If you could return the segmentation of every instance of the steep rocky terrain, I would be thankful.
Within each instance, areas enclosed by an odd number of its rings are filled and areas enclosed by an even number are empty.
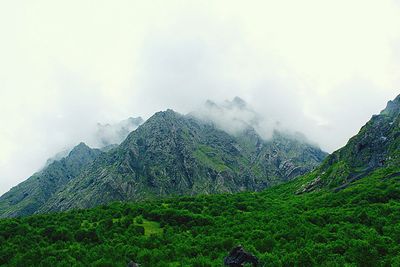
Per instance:
[[[79,175],[82,169],[93,161],[98,156],[102,153],[100,150],[90,148],[83,143],[82,142],[69,153],[67,157],[54,161],[41,171],[36,173],[25,181],[11,189],[11,190],[0,197],[0,217],[12,217],[32,214],[36,211],[57,191],[72,179]]]
[[[312,180],[305,184],[298,192],[307,192],[322,188],[329,188],[338,191],[346,187],[351,183],[360,179],[381,168],[389,168],[393,166],[399,166],[400,160],[400,94],[393,101],[389,101],[386,108],[378,115],[374,115],[368,123],[362,127],[358,134],[349,140],[346,146],[331,154],[317,170],[311,174]]]
[[[130,202],[117,202],[88,209],[0,220],[0,265],[13,266],[92,266],[124,266],[133,260],[143,266],[220,266],[231,249],[237,244],[241,244],[261,261],[261,265],[280,266],[400,266],[400,231],[399,220],[400,208],[399,119],[400,101],[399,96],[361,129],[360,133],[351,139],[345,147],[328,156],[321,166],[311,172],[293,179],[297,174],[310,167],[322,152],[302,142],[300,138],[276,132],[271,140],[265,142],[251,127],[235,135],[230,135],[207,123],[169,111],[157,113],[136,131],[131,133],[124,143],[106,153],[100,153],[94,161],[61,189],[42,207],[42,211],[62,210],[106,203],[112,200],[135,200],[157,195],[191,194],[221,192],[234,192],[248,189],[255,190],[287,179],[292,181],[258,192],[156,198],[151,201]],[[90,151],[83,145],[79,145],[85,151]]]
[[[321,166],[313,171],[290,181],[259,192],[156,198],[151,201],[119,202],[87,209],[0,220],[0,266],[126,266],[128,262],[134,261],[145,267],[168,266],[221,266],[232,247],[240,244],[259,259],[261,265],[276,266],[400,266],[400,227],[399,223],[400,205],[399,122],[399,99],[395,98],[380,115],[374,117],[346,146],[327,158]],[[99,155],[92,165],[76,178],[72,180],[47,203],[46,210],[60,210],[104,203],[113,200],[135,199],[153,195],[203,193],[209,190],[232,192],[248,188],[256,189],[259,182],[269,184],[279,183],[279,179],[291,179],[303,159],[308,161],[319,154],[317,150],[292,137],[276,133],[271,141],[263,141],[251,128],[233,136],[191,118],[168,111],[158,113],[125,140],[121,146]]]
[[[231,135],[217,128],[211,124],[202,122],[194,117],[181,115],[171,110],[163,112],[158,112],[135,131],[131,133],[119,147],[99,157],[75,179],[70,181],[67,185],[50,199],[39,211],[43,212],[63,210],[74,208],[87,208],[117,200],[125,201],[145,199],[157,196],[208,194],[217,193],[246,191],[244,190],[258,191],[270,186],[290,180],[315,168],[327,155],[318,148],[286,135],[276,132],[270,141],[265,141],[250,127],[236,136]]]
[[[209,121],[202,120],[192,115],[181,115],[171,110],[157,113],[129,135],[121,145],[109,145],[102,149],[92,149],[82,143],[76,147],[65,157],[55,158],[42,170],[11,190],[0,198],[0,217],[9,217],[33,214],[33,213],[91,207],[117,200],[127,200],[132,201],[162,196],[206,194],[247,191],[257,191],[287,181],[312,170],[325,158],[326,153],[296,137],[275,131],[272,138],[266,141],[257,134],[253,127],[249,125],[234,134],[225,132]],[[137,120],[127,123],[129,124],[141,122]]]

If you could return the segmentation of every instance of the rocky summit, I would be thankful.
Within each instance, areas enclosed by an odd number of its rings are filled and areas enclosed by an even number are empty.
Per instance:
[[[36,174],[23,183],[14,188],[0,199],[0,213],[2,217],[23,215],[42,212],[67,210],[73,208],[87,208],[115,201],[131,201],[176,195],[189,195],[257,191],[287,181],[312,170],[320,164],[326,155],[319,148],[289,134],[275,131],[271,140],[263,140],[252,127],[248,127],[234,135],[227,133],[209,122],[205,122],[190,115],[185,116],[170,110],[155,114],[137,129],[129,134],[123,143],[109,151],[103,152],[85,147],[88,152],[78,158],[73,152],[63,160],[54,162],[41,172]],[[76,149],[83,147],[82,143]]]

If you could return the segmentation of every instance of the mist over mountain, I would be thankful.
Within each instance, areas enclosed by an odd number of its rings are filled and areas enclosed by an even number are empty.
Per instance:
[[[236,135],[242,132],[248,128],[253,128],[265,139],[271,138],[274,129],[274,125],[266,125],[266,119],[252,109],[244,100],[237,96],[230,100],[226,100],[222,103],[218,103],[208,100],[198,109],[188,114],[207,122],[213,123],[217,127],[233,135]]]
[[[208,123],[215,125],[219,129],[225,131],[230,134],[237,136],[249,129],[254,129],[262,139],[267,140],[273,138],[274,132],[277,131],[300,141],[311,144],[318,147],[320,145],[310,140],[302,133],[295,129],[288,127],[268,116],[268,114],[262,114],[253,109],[253,107],[241,98],[237,96],[230,100],[226,100],[222,102],[215,102],[211,100],[207,100],[204,104],[194,111],[189,113],[189,115]]]
[[[0,0],[0,267],[26,266],[161,267],[267,266],[302,267],[314,266],[377,267],[400,266],[400,0],[341,0],[337,1],[289,0],[216,1],[212,0],[126,0],[108,1]]]
[[[189,115],[185,116],[170,110],[162,112],[157,112],[136,130],[132,132],[120,146],[95,160],[80,176],[72,180],[61,190],[52,197],[39,211],[44,212],[65,210],[73,208],[87,208],[117,200],[124,201],[140,200],[175,195],[189,195],[238,192],[243,191],[259,191],[263,189],[292,179],[313,169],[325,158],[326,154],[317,147],[312,146],[275,131],[273,137],[269,140],[262,139],[253,128],[248,127],[236,136],[218,129],[212,124],[203,122]]]
[[[209,112],[203,112],[200,119],[192,113],[187,115],[182,115],[171,110],[156,113],[136,129],[132,131],[120,145],[110,145],[110,140],[118,141],[112,138],[124,136],[130,127],[134,128],[143,120],[134,118],[123,122],[114,127],[110,125],[99,125],[98,138],[107,149],[93,149],[81,144],[71,151],[76,151],[80,147],[84,147],[87,152],[80,157],[73,156],[72,152],[60,160],[56,160],[41,171],[0,198],[0,216],[12,216],[76,208],[92,207],[118,200],[138,200],[175,195],[190,195],[220,193],[231,193],[243,191],[256,191],[291,180],[317,167],[327,154],[320,149],[289,134],[275,130],[269,138],[261,137],[256,128],[260,125],[256,113],[249,108],[243,100],[236,98],[231,101],[227,101],[220,107],[208,101],[205,106]],[[59,165],[63,166],[64,162],[75,162],[71,165],[79,168],[62,168],[57,172],[67,178],[56,184],[42,187],[38,184],[49,184],[48,180],[59,180],[56,174],[49,175],[49,170],[56,169],[52,173],[56,173]],[[26,191],[28,186],[36,189]]]
[[[131,117],[116,124],[105,124],[97,123],[96,130],[92,146],[100,148],[106,147],[112,145],[120,144],[128,135],[131,132],[141,125],[145,121],[140,117],[135,118]]]
[[[207,101],[203,107],[184,116],[171,110],[156,113],[143,123],[141,118],[126,120],[113,126],[98,124],[97,139],[105,147],[101,150],[92,149],[80,143],[66,158],[56,159],[41,171],[0,198],[0,216],[10,216],[25,215],[39,212],[60,211],[75,208],[87,208],[117,200],[124,201],[132,201],[176,195],[189,195],[257,191],[292,180],[311,171],[312,180],[302,186],[298,193],[310,192],[324,187],[339,190],[381,168],[399,164],[399,126],[400,96],[398,96],[378,115],[374,116],[346,146],[324,159],[327,155],[300,133],[282,130],[280,123],[271,123],[256,112],[239,97],[219,103]],[[120,146],[114,143],[125,137]],[[323,164],[313,171],[323,160]]]
[[[275,129],[269,139],[263,139],[251,125],[251,120],[237,112],[225,118],[224,123],[232,120],[239,125],[230,134],[210,119],[199,119],[192,114],[182,115],[170,109],[156,113],[134,131],[119,145],[105,151],[90,148],[82,143],[75,147],[66,158],[57,161],[0,197],[0,217],[11,217],[37,214],[33,216],[0,220],[0,237],[2,241],[0,264],[18,265],[23,262],[33,266],[57,266],[60,259],[69,266],[79,262],[86,266],[94,262],[110,266],[122,266],[133,259],[147,267],[173,265],[179,262],[189,266],[217,266],[226,261],[226,256],[235,244],[243,244],[264,262],[275,265],[312,266],[397,266],[399,262],[399,227],[398,223],[400,191],[400,95],[379,114],[375,116],[342,148],[328,156],[318,148]],[[235,99],[226,103],[226,110],[245,108],[244,102]],[[37,255],[38,243],[46,249]],[[222,109],[213,103],[213,109]],[[26,246],[20,246],[22,240]]]
[[[128,134],[134,130],[144,122],[140,116],[135,118],[131,117],[127,119],[114,124],[106,123],[108,124],[97,123],[95,129],[94,127],[93,132],[86,140],[90,145],[92,147],[101,149],[102,151],[106,151],[120,144],[128,135]],[[56,154],[47,160],[44,168],[48,166],[55,161],[58,161],[68,156],[68,155],[74,147],[66,148]]]

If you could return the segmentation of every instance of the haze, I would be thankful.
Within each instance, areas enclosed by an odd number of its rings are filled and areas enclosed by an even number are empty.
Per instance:
[[[398,1],[376,0],[231,1],[83,1],[28,1],[1,1],[0,7],[0,194],[27,178],[43,166],[48,158],[68,147],[89,139],[96,123],[114,123],[132,116],[147,118],[157,111],[171,108],[181,113],[187,113],[197,109],[208,99],[219,102],[239,96],[266,119],[277,122],[285,128],[304,133],[311,140],[330,152],[344,145],[372,115],[384,108],[387,101],[399,94],[400,74],[400,6]]]

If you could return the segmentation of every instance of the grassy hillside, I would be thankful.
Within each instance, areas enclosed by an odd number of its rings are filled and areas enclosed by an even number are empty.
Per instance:
[[[222,266],[223,258],[233,246],[240,244],[260,258],[266,266],[400,266],[400,167],[379,168],[379,169],[337,193],[322,190],[307,194],[295,195],[296,190],[306,182],[313,179],[312,175],[257,193],[247,193],[173,198],[144,203],[117,203],[92,209],[0,220],[0,265],[11,266],[125,266],[131,259],[145,266]]]

